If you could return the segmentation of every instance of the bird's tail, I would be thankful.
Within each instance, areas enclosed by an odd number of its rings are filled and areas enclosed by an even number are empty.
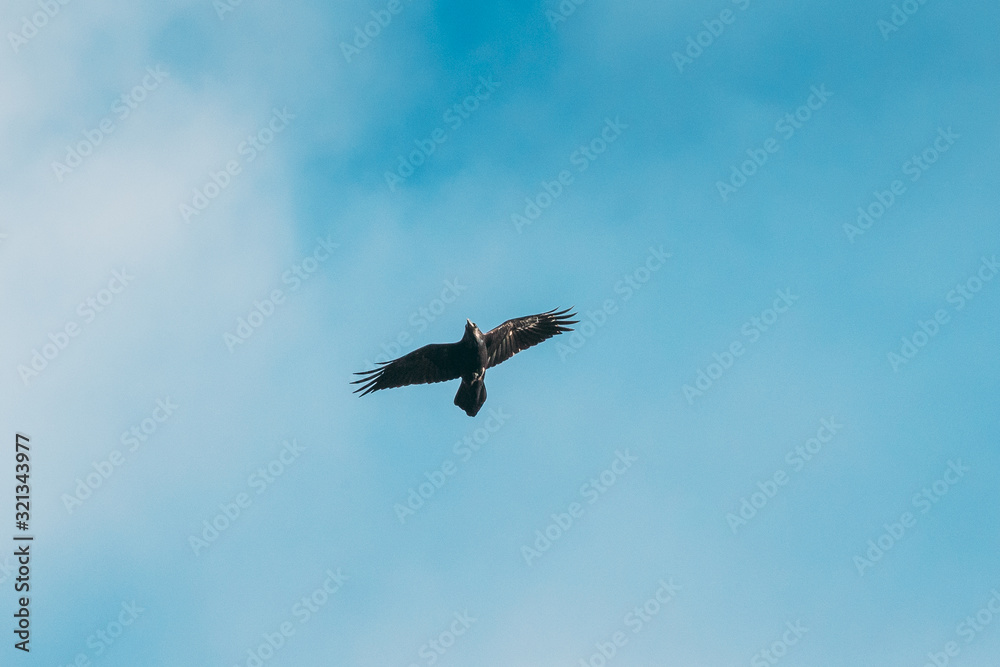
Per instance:
[[[487,395],[485,385],[482,379],[478,379],[468,382],[464,378],[454,398],[454,404],[464,410],[468,416],[473,417],[477,414],[485,402]]]

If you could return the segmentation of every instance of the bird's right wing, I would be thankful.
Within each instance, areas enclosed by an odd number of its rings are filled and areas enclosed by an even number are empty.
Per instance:
[[[362,378],[350,383],[363,385],[354,392],[362,392],[362,396],[374,391],[414,384],[433,383],[456,379],[461,375],[457,355],[458,343],[449,344],[430,344],[413,351],[397,359],[387,362],[381,362],[378,368],[358,373]]]

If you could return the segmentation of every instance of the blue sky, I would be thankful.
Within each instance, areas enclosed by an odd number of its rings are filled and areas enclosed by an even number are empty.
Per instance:
[[[708,3],[517,2],[485,7],[460,2],[290,3],[17,3],[5,5],[0,63],[0,246],[2,497],[13,536],[14,433],[31,437],[31,654],[13,649],[14,558],[0,555],[0,588],[7,625],[2,664],[92,665],[855,665],[994,664],[1000,652],[997,487],[998,315],[997,152],[1000,61],[992,32],[1000,13],[995,3],[882,2],[782,7],[757,0]],[[452,405],[455,382],[354,396],[348,381],[372,359],[459,338],[466,317],[487,329],[513,317],[569,305],[582,316],[578,331],[522,353],[487,374],[488,403],[474,420]]]

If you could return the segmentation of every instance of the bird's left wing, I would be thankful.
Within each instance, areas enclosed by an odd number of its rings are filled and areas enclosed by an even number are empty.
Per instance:
[[[560,333],[572,331],[569,325],[577,323],[577,321],[568,319],[576,315],[568,309],[559,311],[554,310],[539,314],[509,320],[485,334],[485,343],[487,348],[488,360],[487,368],[495,366],[508,359],[516,353],[542,342]]]
[[[354,374],[363,376],[350,384],[363,384],[354,393],[362,392],[362,396],[377,390],[424,383],[433,383],[456,379],[461,375],[459,362],[456,356],[458,344],[430,344],[413,351],[397,359],[387,362],[380,362],[379,368]]]

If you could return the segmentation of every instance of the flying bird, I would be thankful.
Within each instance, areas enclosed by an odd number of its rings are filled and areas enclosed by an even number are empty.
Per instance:
[[[567,325],[578,323],[568,308],[509,320],[484,334],[474,323],[467,319],[463,338],[455,343],[426,345],[392,361],[379,362],[379,368],[357,373],[361,378],[350,383],[363,385],[354,392],[363,396],[373,391],[415,384],[442,382],[462,378],[453,403],[473,418],[484,404],[487,395],[484,380],[486,370],[499,364],[521,351],[538,344],[558,334],[574,330]]]

